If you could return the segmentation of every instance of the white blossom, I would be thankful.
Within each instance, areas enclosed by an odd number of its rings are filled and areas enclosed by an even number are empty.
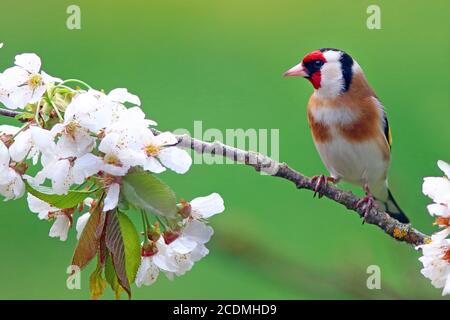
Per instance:
[[[28,193],[28,197],[27,199],[30,210],[31,211],[38,214],[39,219],[43,220],[48,220],[54,218],[53,224],[49,232],[49,236],[52,237],[60,238],[61,241],[66,241],[71,224],[69,217],[60,209],[56,208],[32,195]]]
[[[190,201],[191,211],[191,216],[196,219],[205,219],[209,218],[214,215],[221,213],[225,210],[224,202],[221,196],[217,193],[213,193],[209,195],[204,197],[198,197]]]
[[[104,97],[105,95],[101,92],[92,89],[87,92],[81,93],[75,96],[65,110],[64,121],[67,124],[72,122],[82,127],[87,129],[96,134],[102,129],[110,125],[112,117],[112,111],[105,102]]]
[[[147,256],[142,256],[141,259],[141,263],[137,272],[135,282],[137,287],[141,287],[142,285],[149,286],[153,284],[157,279],[160,271],[158,267],[153,261],[153,257]]]
[[[77,235],[77,239],[80,239],[82,233],[90,217],[90,212],[86,212],[77,219],[76,227]],[[94,201],[92,198],[86,198],[83,202],[85,207],[91,208],[92,205]]]
[[[196,220],[188,221],[187,220],[180,236],[168,245],[176,252],[181,254],[185,254],[191,252],[198,246],[204,245],[209,241],[213,234],[213,229],[209,226],[202,222]]]
[[[94,149],[96,143],[96,139],[91,135],[88,129],[82,127],[75,122],[66,122],[61,124],[57,124],[52,128],[51,133],[55,136],[60,135],[57,143],[57,147],[61,150],[60,154],[64,157],[79,157],[84,155],[90,152]]]
[[[29,159],[33,159],[33,164],[36,165],[41,152],[49,153],[55,146],[53,139],[53,134],[48,130],[43,129],[35,126],[31,126],[30,128],[25,130],[21,132],[14,138],[14,142],[9,149],[12,160],[19,162]]]
[[[11,160],[8,148],[6,147],[4,143],[0,141],[0,193],[5,197],[5,201],[22,197],[25,191],[25,186],[22,179],[21,175],[14,170],[14,169],[10,167],[10,162]]]
[[[157,243],[158,253],[153,256],[153,261],[161,270],[165,272],[169,279],[172,279],[174,274],[180,276],[191,270],[195,262],[199,261],[201,259],[209,253],[209,250],[203,245],[199,245],[194,248],[191,252],[182,254],[173,249],[170,245],[165,244],[164,240],[160,238]]]
[[[79,185],[85,182],[85,179],[97,173],[99,166],[99,158],[91,154],[87,154],[79,158],[73,159],[69,158],[65,158],[56,152],[51,154],[43,154],[41,161],[44,168],[32,179],[28,179],[29,182],[34,185],[41,185],[48,178],[52,183],[52,188],[55,193],[59,195],[67,193],[73,184],[77,184]]]
[[[62,82],[61,79],[52,77],[43,71],[40,71],[41,67],[41,60],[35,53],[25,53],[15,56],[15,66],[7,69],[3,73],[0,79],[0,92],[1,102],[8,108],[13,109],[22,108],[31,103],[37,103],[46,91],[46,86],[51,83]]]
[[[450,216],[450,182],[449,178],[450,174],[450,165],[445,162],[440,160],[438,163],[439,168],[443,171],[446,176],[442,177],[428,177],[424,178],[423,188],[422,189],[423,193],[431,198],[435,203],[428,206],[429,213],[433,215],[437,215],[446,217]]]
[[[58,212],[60,209],[54,207],[47,203],[47,202],[43,201],[29,193],[28,192],[27,200],[30,211],[38,214],[39,219],[44,220],[48,220],[49,218],[49,214],[52,213]]]
[[[100,167],[100,170],[114,176],[124,176],[135,163],[134,154],[132,147],[131,149],[130,141],[125,137],[121,136],[117,133],[110,133],[104,137],[99,146],[98,149],[104,154],[102,158],[102,163]]]
[[[186,151],[174,146],[178,143],[177,139],[171,132],[164,132],[156,136],[148,128],[139,135],[141,136],[140,143],[140,150],[143,151],[143,156],[141,159],[141,164],[144,169],[155,173],[160,173],[166,170],[164,166],[178,173],[183,174],[187,172],[192,164],[192,159]]]
[[[61,214],[57,215],[53,224],[49,232],[49,236],[52,237],[56,238],[60,238],[61,241],[66,241],[71,224],[70,223],[70,219],[64,214]]]
[[[450,294],[450,240],[446,238],[450,234],[450,229],[447,228],[433,235],[430,243],[418,246],[417,248],[422,250],[423,256],[419,258],[423,265],[421,272],[426,278],[430,279],[433,286],[437,288],[443,288],[443,295]]]
[[[184,254],[192,251],[199,245],[204,245],[209,241],[213,234],[213,229],[204,222],[198,220],[204,220],[212,216],[224,211],[224,202],[221,196],[215,192],[205,197],[199,197],[194,199],[189,203],[190,207],[190,214],[189,218],[185,219],[184,218],[182,232],[174,241],[169,244],[171,248],[181,254]]]
[[[81,93],[74,97],[71,102],[67,107],[64,118],[65,123],[69,123],[74,122],[96,134],[101,130],[109,127],[119,120],[128,109],[122,103],[129,102],[136,105],[140,105],[140,101],[138,97],[129,93],[126,89],[122,88],[111,90],[110,95],[105,95],[103,92],[92,89],[86,92]],[[155,123],[152,121],[148,120],[148,123]]]

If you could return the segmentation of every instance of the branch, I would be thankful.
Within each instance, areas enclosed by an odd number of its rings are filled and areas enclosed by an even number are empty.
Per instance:
[[[229,146],[217,141],[212,143],[206,142],[193,138],[188,135],[178,135],[178,146],[191,149],[198,153],[205,154],[220,155],[236,162],[244,164],[253,167],[256,171],[291,181],[299,189],[306,189],[314,191],[315,187],[310,178],[293,169],[285,163],[281,163],[270,158],[262,154],[250,151],[246,151]],[[387,234],[399,241],[403,241],[411,245],[416,246],[428,242],[430,238],[426,235],[415,229],[409,224],[404,224],[391,217],[385,212],[374,207],[366,214],[365,223],[376,225]],[[321,190],[322,195],[336,202],[357,213],[360,217],[364,217],[364,210],[357,204],[360,198],[351,192],[342,190],[330,184]],[[152,128],[153,133],[158,136],[161,132]]]
[[[4,109],[0,109],[0,116],[11,117],[13,118],[21,114],[22,113],[10,110]]]
[[[220,155],[230,159],[235,162],[244,164],[253,167],[256,171],[291,181],[299,189],[306,189],[314,191],[315,187],[310,178],[291,168],[285,163],[281,163],[259,153],[239,149],[229,146],[217,141],[212,143],[206,142],[193,138],[188,135],[177,135],[178,146],[191,149],[198,153],[203,154]],[[387,234],[399,241],[403,241],[411,245],[416,246],[428,242],[430,238],[426,235],[415,229],[409,224],[404,224],[391,217],[385,212],[374,207],[368,213],[365,218],[365,223],[376,225]],[[321,190],[322,195],[336,202],[357,213],[360,217],[364,217],[364,210],[357,204],[360,199],[359,197],[348,191],[341,190],[333,185],[328,185]],[[0,116],[15,117],[20,113],[18,112],[2,109],[0,109]],[[162,132],[152,128],[153,133],[157,135]]]

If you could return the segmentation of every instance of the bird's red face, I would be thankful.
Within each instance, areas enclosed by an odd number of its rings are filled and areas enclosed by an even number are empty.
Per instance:
[[[299,76],[303,77],[307,79],[311,82],[315,89],[319,89],[321,86],[321,77],[322,79],[321,68],[327,61],[324,55],[320,50],[316,50],[306,55],[299,64],[296,65],[284,73],[284,76]]]
[[[351,56],[341,50],[332,48],[322,48],[322,49],[314,51],[306,55],[299,64],[290,69],[283,74],[286,76],[300,76],[309,80],[315,88],[318,95],[329,98],[334,97],[345,92],[349,89],[355,72],[361,72],[358,64],[353,60]]]

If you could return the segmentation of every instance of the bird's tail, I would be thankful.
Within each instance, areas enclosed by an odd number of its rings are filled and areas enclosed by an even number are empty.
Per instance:
[[[389,189],[388,190],[388,197],[386,201],[377,200],[382,203],[385,209],[385,210],[389,215],[397,220],[402,223],[408,223],[410,222],[408,218],[398,205]]]

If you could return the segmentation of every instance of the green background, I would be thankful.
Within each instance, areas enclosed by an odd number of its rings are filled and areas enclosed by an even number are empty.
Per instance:
[[[194,120],[202,120],[204,128],[280,129],[280,159],[309,176],[326,172],[312,143],[307,123],[305,106],[312,89],[307,81],[295,78],[283,78],[281,74],[301,59],[304,54],[321,47],[338,47],[350,53],[364,69],[368,79],[387,109],[394,140],[390,182],[393,193],[416,227],[428,234],[435,229],[425,207],[431,201],[421,194],[422,177],[441,174],[436,165],[438,159],[450,160],[450,103],[449,90],[450,48],[449,1],[286,1],[242,0],[78,1],[29,1],[1,0],[0,41],[6,44],[0,51],[0,68],[12,66],[15,53],[35,52],[42,57],[44,70],[55,77],[84,79],[94,87],[108,90],[118,87],[126,87],[141,97],[147,116],[158,121],[160,129],[192,128]],[[298,191],[287,181],[260,175],[241,165],[195,165],[184,177],[168,172],[161,176],[181,197],[188,199],[218,191],[225,198],[226,212],[211,219],[215,234],[209,246],[211,253],[187,274],[170,282],[163,275],[154,286],[134,290],[135,299],[242,299],[337,299],[355,299],[440,298],[440,293],[420,273],[419,253],[409,246],[391,239],[374,226],[362,224],[357,215],[326,199],[314,199],[310,191]],[[0,208],[0,298],[88,299],[88,272],[82,272],[82,290],[67,290],[66,271],[75,243],[75,231],[65,243],[48,237],[49,223],[41,221],[27,210],[25,199],[3,203]],[[382,30],[369,30],[366,26],[367,8],[371,3],[381,6]],[[368,265],[379,265],[382,278],[382,290],[368,290],[366,285]],[[77,3],[81,8],[81,30],[68,30],[66,7]],[[114,298],[108,289],[105,298]]]

